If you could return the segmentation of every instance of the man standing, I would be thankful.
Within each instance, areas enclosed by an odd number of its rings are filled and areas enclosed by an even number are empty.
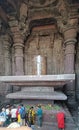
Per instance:
[[[20,107],[19,111],[22,121],[22,122],[23,127],[25,124],[25,120],[26,110],[24,106],[23,105],[22,103],[21,105],[21,109]]]
[[[38,127],[41,127],[42,125],[42,123],[43,111],[40,105],[39,104],[37,111],[37,117],[38,123]]]

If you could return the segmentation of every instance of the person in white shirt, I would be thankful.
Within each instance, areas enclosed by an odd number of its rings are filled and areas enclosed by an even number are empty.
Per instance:
[[[14,105],[11,110],[11,120],[12,122],[16,122],[17,120],[16,113],[17,109]]]
[[[6,108],[6,114],[7,118],[6,121],[6,125],[9,125],[11,121],[11,116],[10,105],[7,105]]]

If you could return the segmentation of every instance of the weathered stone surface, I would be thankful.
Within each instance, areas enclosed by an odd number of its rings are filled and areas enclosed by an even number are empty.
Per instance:
[[[21,92],[12,93],[7,95],[6,97],[12,99],[30,99],[35,100],[33,99],[47,100],[67,100],[67,97],[64,93],[60,92],[54,92],[56,91],[52,92],[42,92],[38,91],[40,92],[36,92],[28,91],[30,92],[26,91],[28,92],[21,91]]]
[[[74,29],[74,27],[76,23],[75,23],[73,27],[73,25],[74,21],[72,19],[72,23],[70,20],[70,29],[67,25],[67,29],[66,27],[64,31],[65,47],[65,58],[64,62],[65,60],[64,68],[64,72],[67,73],[74,73],[75,69],[75,50],[76,38],[77,32],[75,27]],[[70,95],[68,94],[69,92],[72,98],[69,97],[68,99],[68,103],[70,104],[74,104],[76,102],[75,99],[75,83],[73,82],[70,86],[73,86],[71,87],[70,88],[70,89],[67,88],[69,88],[68,86],[70,85],[66,86],[66,89],[68,89],[67,92],[67,95]]]
[[[15,130],[33,130],[31,128],[26,126],[21,126],[23,127],[15,128]],[[6,128],[0,127],[0,130],[8,130],[6,129],[10,130],[14,130],[14,128]]]
[[[57,39],[55,34],[55,37],[54,35],[53,33],[52,36],[53,37],[55,38],[53,38],[51,40],[51,36],[50,38],[51,32],[50,34],[50,35],[47,35],[45,37],[43,33],[43,36],[40,36],[38,38],[36,33],[35,36],[31,36],[28,40],[28,46],[29,46],[27,49],[27,41],[25,47],[25,52],[28,52],[26,53],[25,54],[25,73],[26,75],[30,75],[33,74],[34,64],[33,60],[35,56],[37,57],[39,55],[45,57],[46,57],[46,73],[51,75],[52,74],[60,74],[64,73],[64,53],[62,43],[63,38],[62,40],[61,36],[57,36]],[[48,30],[45,26],[45,33]],[[40,34],[37,31],[38,35]],[[51,44],[52,41],[53,47]],[[54,31],[53,29],[52,32]],[[32,60],[32,65],[31,63]]]
[[[0,81],[2,82],[6,82],[4,83],[9,82],[7,83],[12,82],[25,82],[28,81],[26,82],[31,81],[35,81],[33,82],[40,81],[50,81],[48,82],[53,81],[68,81],[73,82],[71,81],[75,80],[75,74],[62,74],[58,75],[31,75],[17,76],[0,76]]]
[[[51,1],[46,0],[42,1],[42,0],[39,1],[35,0],[30,0],[29,2],[23,1],[17,1],[16,5],[15,2],[7,3],[8,2],[10,2],[10,0],[6,0],[8,1],[6,3],[4,2],[1,3],[1,15],[0,15],[2,19],[0,23],[0,27],[1,35],[8,34],[10,35],[11,39],[11,43],[9,47],[5,46],[5,48],[3,48],[2,42],[0,45],[0,75],[32,75],[35,66],[33,62],[34,57],[40,55],[44,57],[46,57],[47,61],[46,66],[42,71],[46,70],[46,73],[43,73],[51,76],[53,74],[62,74],[67,73],[71,74],[75,73],[75,51],[76,53],[75,48],[78,51],[75,47],[75,43],[77,39],[76,36],[78,30],[79,32],[78,21],[78,12],[79,8],[77,4],[75,5],[74,6],[73,1],[69,1],[61,0],[62,1],[50,0]],[[66,84],[68,82],[62,81],[57,81],[57,80],[50,83],[50,81],[47,81],[47,83],[43,81],[43,82],[39,80],[37,84],[43,86],[47,85],[51,86],[59,84],[62,85]],[[76,88],[72,83],[69,87],[69,84],[67,90],[68,92],[68,97],[75,99],[75,88]],[[37,85],[36,81],[34,82],[29,81],[29,82],[23,80],[23,83],[21,79],[20,78],[21,82],[10,82],[8,83],[13,83],[13,86],[18,85],[26,85],[26,82],[27,82],[27,85],[35,86]],[[12,8],[7,8],[6,12],[9,11],[8,15],[5,13],[4,8],[8,6],[9,7],[9,5],[10,4],[11,4]],[[78,64],[77,62],[77,67],[76,72],[78,72]],[[58,28],[59,26],[59,20],[60,22],[60,28]],[[8,21],[8,25],[7,23],[4,22]],[[7,39],[5,43],[6,44],[7,44]],[[65,67],[64,64],[64,60],[65,62]],[[13,52],[13,48],[14,46],[14,50]],[[5,40],[4,37],[3,40]],[[71,3],[73,4],[68,4]],[[20,46],[23,45],[25,46]]]
[[[22,20],[22,22],[26,22],[25,21],[27,17],[28,12],[28,8],[27,4],[23,3],[22,3],[20,7],[20,20]]]
[[[47,68],[46,65],[46,58],[42,56],[38,55],[39,56],[35,56],[33,60],[34,63],[33,72],[34,75],[46,75]]]

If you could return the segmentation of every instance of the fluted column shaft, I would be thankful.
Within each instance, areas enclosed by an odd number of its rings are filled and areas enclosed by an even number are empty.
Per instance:
[[[23,68],[24,70],[23,65],[23,44],[14,44],[15,52],[15,67],[16,71],[15,69],[15,75],[24,75],[24,73]]]
[[[11,75],[11,58],[10,54],[11,56],[10,51],[10,43],[8,35],[4,35],[3,37],[4,49],[4,63],[5,73],[6,77],[7,75]]]
[[[18,22],[14,19],[12,19],[12,22],[11,20],[10,25],[13,36],[14,46],[13,44],[14,50],[14,56],[15,60],[14,58],[15,64],[15,75],[24,75],[23,61],[23,49],[24,45],[23,44],[23,40],[18,26]]]
[[[65,46],[65,59],[64,70],[65,68],[64,72],[67,73],[71,74],[74,73],[74,63],[75,65],[74,61],[75,53],[75,49],[76,37],[75,39],[76,35],[76,29],[71,28],[71,29],[65,31],[64,34],[64,38],[65,42],[64,40]]]
[[[11,75],[11,59],[10,46],[11,45],[10,41],[9,36],[5,34],[5,35],[2,36],[4,49],[4,72],[5,76],[7,76]],[[4,91],[5,93],[9,93],[11,89],[11,86],[8,84],[4,85],[6,84],[3,84]],[[9,101],[7,99],[4,101]],[[5,87],[5,88],[4,89],[4,87]]]
[[[76,36],[77,32],[75,28],[68,28],[68,29],[64,31],[64,36],[65,50],[65,59],[64,64],[65,62],[64,69],[64,73],[67,74],[71,74],[75,73],[75,67],[74,69],[75,63],[75,50]],[[75,90],[75,81],[73,81],[69,82],[66,86],[66,92],[68,99],[68,103],[71,107],[72,106],[76,103]]]

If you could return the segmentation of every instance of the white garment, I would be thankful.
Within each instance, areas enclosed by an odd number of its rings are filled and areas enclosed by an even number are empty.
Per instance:
[[[6,120],[5,116],[0,116],[0,122],[5,122]]]
[[[6,111],[6,115],[9,115],[10,111],[7,107]]]
[[[17,109],[15,108],[14,107],[11,111],[11,118],[16,118],[16,113]]]
[[[19,123],[15,122],[11,123],[7,128],[16,128],[20,127]]]

